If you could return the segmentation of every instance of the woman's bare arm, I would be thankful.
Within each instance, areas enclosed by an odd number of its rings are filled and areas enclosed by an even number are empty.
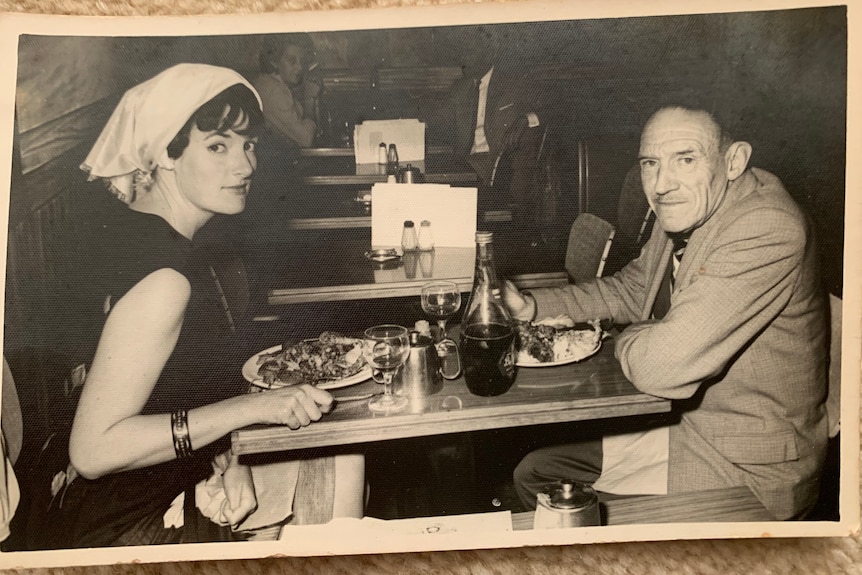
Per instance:
[[[186,278],[174,270],[162,269],[147,276],[116,303],[107,320],[78,405],[70,441],[70,457],[75,468],[85,477],[94,478],[111,473],[162,463],[175,458],[169,414],[140,415],[177,341],[190,295],[190,287]],[[307,386],[298,386],[269,393],[243,395],[189,411],[188,426],[193,448],[201,448],[235,429],[255,423],[282,424],[297,428],[318,419],[329,409],[332,399],[327,392]]]

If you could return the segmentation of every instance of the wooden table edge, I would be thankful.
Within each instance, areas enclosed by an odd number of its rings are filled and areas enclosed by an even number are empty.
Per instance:
[[[406,297],[418,295],[423,281],[417,279],[385,284],[356,284],[340,286],[291,288],[278,288],[270,289],[267,294],[268,305],[287,305],[299,303],[310,303],[330,301],[349,301],[359,299],[374,299],[396,297]],[[528,289],[561,285],[567,283],[568,278],[565,272],[542,272],[544,273],[522,274],[511,278],[520,289]],[[449,278],[437,278],[456,282],[463,293],[469,292],[472,288],[473,280],[472,276]]]
[[[312,426],[295,431],[285,427],[267,427],[236,430],[231,435],[232,451],[238,455],[348,445],[414,437],[423,437],[441,434],[440,427],[445,424],[445,434],[504,428],[663,413],[671,411],[671,401],[643,394],[633,394],[629,396],[597,399],[593,402],[578,399],[580,405],[575,409],[567,400],[531,409],[529,405],[519,404],[519,412],[500,415],[498,406],[422,414],[422,422],[414,418],[374,418],[362,420],[345,420],[328,423],[326,436]]]

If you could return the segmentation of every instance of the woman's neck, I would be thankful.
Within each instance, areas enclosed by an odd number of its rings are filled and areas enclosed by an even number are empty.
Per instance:
[[[139,194],[129,207],[133,210],[160,216],[179,233],[191,241],[197,231],[203,227],[211,218],[213,214],[199,210],[181,196],[172,172],[165,174],[157,170],[154,175],[153,185],[150,191]]]

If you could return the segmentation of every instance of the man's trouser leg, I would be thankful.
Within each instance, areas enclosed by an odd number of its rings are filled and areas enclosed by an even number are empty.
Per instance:
[[[597,439],[543,448],[531,452],[519,463],[514,472],[514,486],[523,504],[530,509],[536,509],[536,495],[547,485],[563,479],[570,479],[592,485],[601,474],[603,453],[601,437]]]

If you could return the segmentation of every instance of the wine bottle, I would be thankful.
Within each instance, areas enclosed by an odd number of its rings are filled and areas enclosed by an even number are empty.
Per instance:
[[[461,338],[461,360],[466,384],[471,393],[481,396],[496,396],[507,392],[514,382],[516,374],[514,342],[515,333],[512,319],[502,300],[501,285],[497,277],[493,255],[492,232],[476,231],[476,259],[474,284],[465,310]]]

